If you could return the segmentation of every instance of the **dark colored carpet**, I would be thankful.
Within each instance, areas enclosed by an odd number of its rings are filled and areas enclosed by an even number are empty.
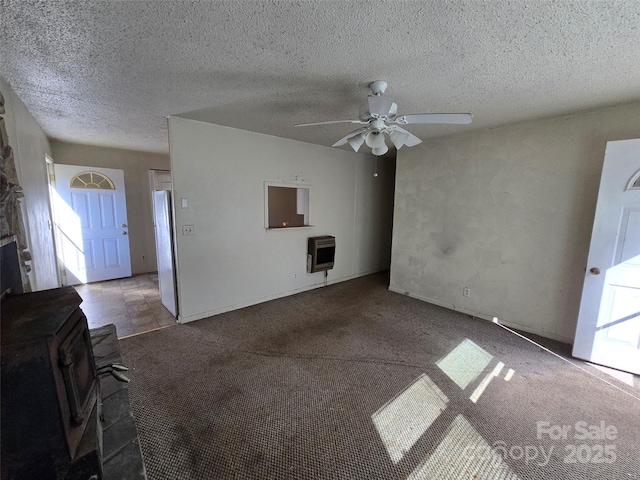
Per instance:
[[[608,377],[589,365],[580,365],[617,386],[620,390],[487,321],[476,319],[387,291],[387,276],[378,274],[285,298],[206,319],[120,340],[124,359],[131,369],[130,393],[149,479],[518,479],[640,479],[640,402],[639,388]],[[607,438],[582,438],[583,429],[595,431],[604,424]],[[545,340],[545,345],[563,352],[566,346]],[[490,380],[481,396],[479,386]],[[566,435],[548,435],[553,434],[564,427]]]

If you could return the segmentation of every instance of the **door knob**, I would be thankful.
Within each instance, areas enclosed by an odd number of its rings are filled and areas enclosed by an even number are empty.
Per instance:
[[[596,267],[592,267],[590,270],[590,274],[591,273],[594,275],[598,275],[602,272],[601,271],[600,269]]]
[[[122,231],[121,233],[122,235],[126,235],[129,234],[125,231]]]
[[[127,226],[127,224],[123,223],[122,225],[121,223],[121,228],[126,228]]]

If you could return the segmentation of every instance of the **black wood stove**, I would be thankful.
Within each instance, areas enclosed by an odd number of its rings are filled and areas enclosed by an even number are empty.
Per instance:
[[[102,356],[111,361],[119,360],[119,346],[113,324],[98,331],[99,352],[112,345],[98,357],[94,357],[95,344],[84,314],[79,307],[82,300],[73,287],[62,288],[6,297],[2,303],[1,319],[1,479],[76,480],[98,480],[112,478],[146,478],[125,384],[110,378],[108,383],[100,380],[98,373],[109,373],[110,364],[99,363]],[[128,447],[140,458],[132,465],[119,465],[121,472],[109,472],[104,463]],[[125,438],[113,439],[102,432],[114,423],[127,425]],[[102,409],[103,404],[110,406],[116,398],[120,404],[112,408],[116,415]],[[115,371],[114,376],[127,380]],[[109,465],[122,464],[116,460]],[[108,439],[108,445],[104,446],[104,438]]]

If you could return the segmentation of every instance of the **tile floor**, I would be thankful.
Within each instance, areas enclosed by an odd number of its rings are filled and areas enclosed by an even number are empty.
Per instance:
[[[161,304],[158,287],[157,274],[143,274],[127,278],[74,286],[83,300],[81,307],[88,320],[89,328],[94,328],[113,323],[116,327],[118,338],[141,333],[177,324],[176,320],[168,310]]]

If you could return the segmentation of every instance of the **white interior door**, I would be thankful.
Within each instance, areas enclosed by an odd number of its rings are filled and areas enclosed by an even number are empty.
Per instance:
[[[607,143],[586,274],[573,351],[575,357],[640,375],[640,139],[634,139]]]
[[[130,256],[126,202],[123,170],[115,169],[55,164],[55,203],[64,261],[67,285],[100,281],[131,276]]]
[[[154,216],[155,238],[156,244],[158,279],[160,295],[162,304],[175,316],[177,315],[177,298],[176,289],[173,246],[172,241],[172,224],[171,191],[162,190],[153,192]]]

